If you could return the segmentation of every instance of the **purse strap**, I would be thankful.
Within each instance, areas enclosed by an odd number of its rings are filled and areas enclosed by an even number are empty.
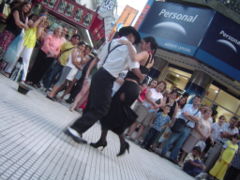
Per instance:
[[[73,49],[74,48],[76,47],[72,47],[67,49],[66,49],[61,52],[60,51],[59,57],[60,57],[65,53]]]
[[[199,109],[192,115],[194,116],[198,114],[199,110]],[[186,126],[190,121],[192,120],[188,120],[187,122],[186,120]]]

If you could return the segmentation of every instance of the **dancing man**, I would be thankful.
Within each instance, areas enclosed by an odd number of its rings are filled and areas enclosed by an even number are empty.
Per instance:
[[[106,43],[102,50],[98,55],[99,59],[99,65],[101,66],[97,72],[93,75],[91,83],[90,90],[87,107],[83,113],[82,117],[78,118],[71,127],[68,127],[66,133],[71,136],[73,140],[79,143],[86,143],[86,141],[82,138],[82,134],[86,131],[97,121],[103,118],[108,112],[110,108],[113,83],[121,72],[127,68],[130,62],[135,60],[131,60],[127,46],[120,43],[120,40],[128,40],[133,44],[140,43],[140,35],[133,27],[129,26],[128,27],[124,27],[120,29],[119,34],[120,38],[112,40],[111,42]]]

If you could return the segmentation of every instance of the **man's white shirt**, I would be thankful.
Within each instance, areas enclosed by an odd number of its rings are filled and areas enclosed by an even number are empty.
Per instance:
[[[130,69],[139,68],[139,63],[137,62],[133,62],[130,57],[128,47],[127,45],[123,45],[117,48],[111,52],[105,62],[104,64],[104,61],[108,53],[108,47],[110,42],[107,42],[100,51],[99,53],[98,51],[98,57],[100,60],[98,64],[98,68],[102,67],[110,73],[113,77],[117,78],[121,72],[127,69]],[[127,40],[127,38],[126,37],[122,37],[117,39],[112,40],[111,46],[110,49],[111,49],[120,44],[119,41],[120,40]]]

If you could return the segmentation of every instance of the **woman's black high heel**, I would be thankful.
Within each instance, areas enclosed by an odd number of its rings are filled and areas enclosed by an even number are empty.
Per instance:
[[[105,141],[99,141],[95,143],[90,143],[90,147],[91,146],[95,148],[97,148],[102,147],[101,151],[103,151],[103,149],[107,146],[107,142]]]
[[[120,150],[118,154],[117,155],[118,157],[123,155],[126,151],[127,150],[129,154],[129,150],[130,146],[129,143],[125,142],[123,142],[122,144],[121,142],[120,149]]]

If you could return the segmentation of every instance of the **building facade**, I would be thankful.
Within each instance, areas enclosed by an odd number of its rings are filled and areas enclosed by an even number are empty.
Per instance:
[[[182,4],[174,2],[166,2],[149,0],[146,5],[136,25],[142,36],[155,36],[160,47],[157,52],[155,59],[155,64],[150,74],[154,78],[161,80],[166,80],[170,89],[176,87],[187,92],[193,96],[196,94],[203,96],[205,104],[215,107],[219,115],[225,114],[228,117],[235,115],[240,116],[240,36],[236,29],[240,29],[240,25],[228,18],[210,8],[200,6],[191,4]]]

